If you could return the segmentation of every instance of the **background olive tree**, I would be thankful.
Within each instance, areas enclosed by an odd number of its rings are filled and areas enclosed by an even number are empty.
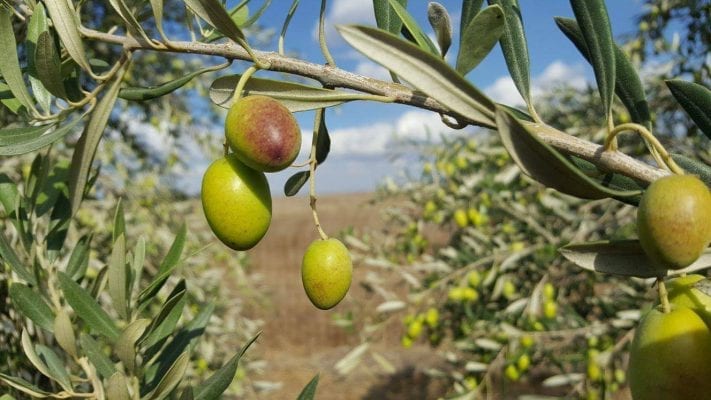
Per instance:
[[[229,107],[239,84],[246,94],[265,94],[283,101],[293,112],[317,109],[310,168],[294,174],[284,189],[287,195],[296,194],[325,160],[329,149],[326,108],[353,100],[397,102],[438,112],[447,126],[479,126],[499,133],[476,140],[453,138],[423,154],[431,164],[419,180],[398,191],[411,199],[412,207],[394,217],[406,227],[378,250],[413,286],[411,313],[402,343],[407,345],[426,331],[433,345],[450,338],[457,351],[452,378],[459,393],[493,389],[497,373],[514,380],[534,365],[553,358],[544,345],[577,346],[584,342],[591,350],[581,357],[561,360],[553,369],[554,382],[580,394],[611,391],[622,382],[622,346],[642,303],[644,283],[629,277],[650,277],[641,248],[627,242],[625,257],[635,257],[636,265],[623,267],[613,261],[604,271],[628,277],[607,279],[596,273],[581,274],[555,252],[569,241],[628,238],[630,216],[642,190],[652,180],[683,168],[709,181],[708,152],[697,146],[682,147],[684,156],[671,155],[653,134],[677,129],[679,119],[710,136],[708,74],[696,46],[653,45],[653,49],[684,58],[667,77],[683,77],[690,72],[697,84],[671,79],[668,109],[649,101],[634,65],[612,38],[604,1],[570,1],[576,18],[555,20],[594,68],[598,90],[582,93],[555,92],[534,102],[531,96],[526,38],[516,0],[463,1],[460,44],[455,66],[442,61],[452,39],[448,12],[434,2],[428,8],[437,46],[408,13],[405,0],[373,0],[378,27],[342,26],[338,30],[349,44],[392,71],[393,82],[380,81],[341,70],[334,64],[324,40],[322,18],[319,33],[327,66],[287,56],[281,44],[278,52],[260,52],[256,24],[263,8],[249,14],[246,0],[227,9],[217,0],[154,1],[19,1],[3,2],[0,12],[0,97],[3,126],[0,143],[4,172],[0,178],[4,227],[0,237],[4,314],[13,329],[2,336],[8,368],[0,378],[17,395],[128,398],[216,398],[231,385],[240,357],[256,331],[255,323],[244,322],[245,347],[213,374],[202,371],[194,350],[215,306],[204,300],[211,296],[174,272],[184,252],[186,231],[161,210],[162,194],[138,189],[132,183],[161,174],[171,162],[152,159],[131,136],[122,113],[165,125],[174,135],[191,117],[184,99],[169,95],[180,88],[208,96],[218,106]],[[663,29],[676,15],[685,15],[689,34],[708,38],[707,5],[702,2],[673,6],[661,1],[642,17],[631,60],[650,57],[645,40],[663,41]],[[464,78],[499,42],[512,77],[528,107],[522,110],[495,103]],[[257,68],[316,79],[323,86],[224,74],[206,86],[205,74],[226,69],[234,59],[252,61]],[[431,255],[421,229],[429,223],[456,224],[448,246]],[[584,267],[595,270],[579,256],[620,250],[618,241],[567,247],[566,256]],[[118,199],[129,182],[133,190],[113,207],[94,207],[92,197]],[[122,178],[119,185],[102,179],[96,160]],[[402,260],[419,265],[417,278],[397,267]],[[152,230],[163,224],[177,234],[172,242]],[[300,1],[293,1],[279,38],[286,37],[289,21]],[[637,131],[644,141],[615,138],[621,131]],[[405,303],[387,298],[382,311],[401,309]],[[133,207],[142,202],[153,209],[148,217]],[[708,267],[707,255],[690,270]],[[313,396],[316,378],[301,395]],[[573,108],[577,121],[555,104]],[[125,168],[125,156],[138,160],[132,168]],[[207,151],[218,152],[219,145],[203,142]],[[316,195],[311,184],[309,196],[314,208]],[[204,56],[205,65],[186,54]],[[576,372],[587,366],[587,378]],[[321,17],[328,2],[321,1]]]

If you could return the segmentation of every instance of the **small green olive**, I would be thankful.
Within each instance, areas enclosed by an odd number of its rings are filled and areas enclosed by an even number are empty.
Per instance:
[[[311,243],[304,254],[301,271],[303,285],[306,293],[311,302],[319,309],[326,310],[334,307],[344,298],[348,291],[352,280],[352,262],[347,248],[338,239],[330,238],[325,240],[318,239]]]

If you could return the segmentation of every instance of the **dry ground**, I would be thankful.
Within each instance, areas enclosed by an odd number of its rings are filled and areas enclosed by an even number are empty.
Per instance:
[[[372,346],[399,370],[390,376],[383,373],[370,358],[346,377],[338,376],[333,365],[358,343],[357,334],[351,334],[331,323],[334,313],[365,310],[374,301],[355,283],[346,299],[332,311],[321,311],[312,306],[303,291],[299,269],[303,253],[308,244],[317,237],[307,199],[303,198],[275,199],[273,207],[273,223],[267,235],[258,246],[250,251],[250,267],[255,274],[259,274],[269,303],[266,308],[250,310],[251,316],[266,321],[259,342],[260,356],[268,362],[264,378],[273,381],[282,381],[282,388],[255,396],[260,399],[295,399],[302,388],[316,373],[320,373],[317,399],[436,399],[443,389],[441,384],[430,380],[423,372],[424,368],[440,362],[435,352],[425,345],[405,350],[399,345],[400,327],[396,322],[387,336]],[[370,203],[371,195],[365,194],[320,197],[317,206],[324,229],[330,234],[335,234],[344,229],[353,228],[359,231],[377,229],[383,225],[378,208]],[[363,272],[356,264],[354,283]]]

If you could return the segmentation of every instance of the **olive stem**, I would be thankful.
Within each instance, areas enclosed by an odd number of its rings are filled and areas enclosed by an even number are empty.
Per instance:
[[[657,163],[662,168],[666,168],[676,174],[683,175],[684,173],[683,169],[679,167],[656,137],[645,127],[636,123],[625,123],[615,127],[607,136],[604,145],[604,150],[613,150],[613,145],[618,134],[624,131],[632,131],[637,133],[658,152],[656,153],[651,153]]]
[[[315,185],[315,172],[317,164],[316,153],[317,141],[323,114],[325,109],[321,108],[315,111],[314,128],[312,137],[311,150],[309,164],[309,189],[310,205],[315,225],[321,239],[323,240],[327,240],[328,236],[324,231],[321,226],[316,207],[317,199]]]
[[[255,72],[259,69],[256,64],[251,66],[243,73],[238,82],[233,95],[233,104],[242,97],[242,93],[245,87],[247,82]]]
[[[327,45],[325,35],[325,14],[326,4],[327,0],[322,0],[321,5],[319,17],[319,41],[320,47],[326,61],[327,65],[335,67],[336,65],[335,61],[330,52]]]
[[[658,286],[658,293],[660,300],[663,312],[668,314],[671,310],[668,298],[668,292],[664,281],[662,278],[658,278],[657,282]]]
[[[615,129],[613,117],[612,113],[610,112],[607,117],[607,128],[608,134],[605,143],[605,150],[615,151],[618,149],[618,145],[616,137],[616,133],[614,134],[612,133]]]

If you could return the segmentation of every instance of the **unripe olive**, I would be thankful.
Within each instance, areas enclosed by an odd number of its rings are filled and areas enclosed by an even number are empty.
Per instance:
[[[251,169],[239,161],[235,155],[231,154],[213,162],[206,171],[203,177],[201,191],[201,199],[204,213],[211,229],[218,238],[226,245],[235,250],[247,250],[256,245],[266,233],[270,224],[272,213],[272,200],[268,184],[264,173]]]
[[[690,175],[672,175],[655,180],[642,195],[637,214],[637,228],[641,246],[658,269],[680,269],[692,264],[708,246],[711,241],[711,193],[706,185],[697,177]]]
[[[682,307],[673,308],[668,314],[654,308],[646,314],[640,322],[631,345],[628,372],[628,378],[633,399],[638,400],[658,400],[707,399],[711,390],[711,353],[711,333],[701,318],[690,309]]]
[[[347,248],[338,239],[330,238],[325,240],[318,239],[311,243],[304,254],[301,271],[303,285],[306,293],[311,302],[319,309],[326,310],[335,306],[344,298],[348,291],[352,280],[352,262]]]
[[[272,172],[281,170],[292,164],[299,152],[301,144],[301,132],[297,122],[292,113],[280,102],[267,96],[253,95],[238,99],[230,108],[227,115],[225,125],[225,133],[228,144],[242,162],[254,169],[265,172]]]

